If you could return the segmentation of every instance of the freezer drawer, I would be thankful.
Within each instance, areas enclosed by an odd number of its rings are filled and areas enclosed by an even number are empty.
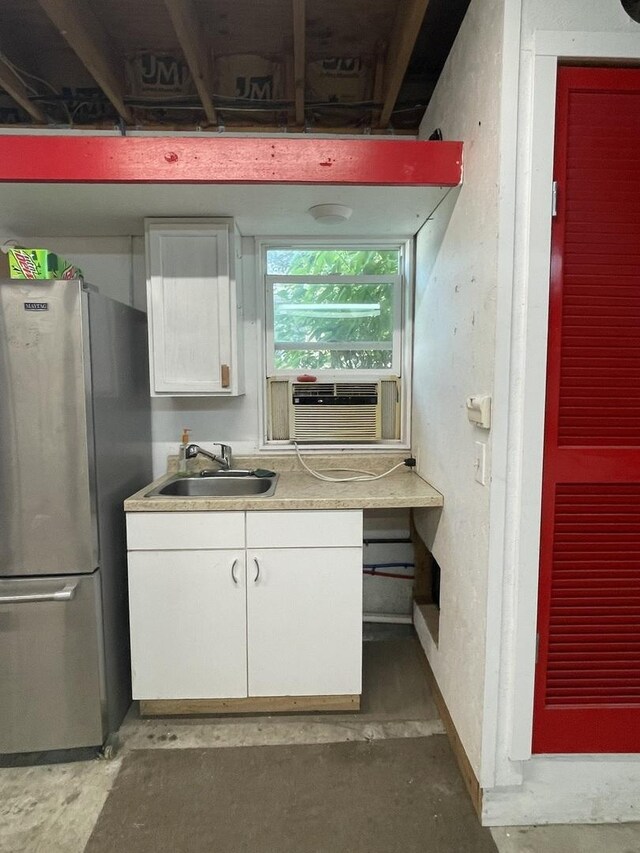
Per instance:
[[[33,579],[0,579],[0,753],[58,750],[98,745],[104,740],[101,647],[99,639],[100,578],[97,570],[93,575],[75,575]]]

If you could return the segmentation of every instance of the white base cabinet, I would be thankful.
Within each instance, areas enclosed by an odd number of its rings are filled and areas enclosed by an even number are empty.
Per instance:
[[[131,513],[127,515],[133,691],[135,700],[188,700],[254,697],[323,697],[355,696],[361,694],[362,640],[362,512],[356,510],[225,513]]]
[[[362,556],[360,548],[250,549],[247,554],[248,575],[247,592],[248,666],[249,696],[360,694],[361,690],[362,595]]]
[[[134,698],[140,699],[238,697],[246,696],[246,614],[245,557],[243,551],[138,551],[129,553],[129,588],[131,623],[132,674]],[[220,654],[210,654],[211,649],[220,649]]]

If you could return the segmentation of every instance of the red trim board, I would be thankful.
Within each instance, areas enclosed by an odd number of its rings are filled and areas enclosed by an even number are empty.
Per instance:
[[[45,135],[0,135],[0,181],[30,182],[137,183],[232,183],[420,186],[424,185],[457,186],[462,181],[462,142],[375,140],[185,137],[124,137]]]

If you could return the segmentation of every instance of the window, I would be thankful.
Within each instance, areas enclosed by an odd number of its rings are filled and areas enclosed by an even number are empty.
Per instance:
[[[273,241],[261,243],[265,306],[264,317],[265,375],[263,420],[266,445],[288,445],[293,441],[324,447],[328,444],[348,446],[409,446],[411,335],[410,263],[412,255],[410,242],[386,241],[351,243],[299,241],[286,243]]]
[[[267,333],[267,372],[269,376],[291,376],[306,372],[314,374],[400,375],[402,358],[403,246],[351,247],[306,245],[302,246],[269,246],[265,249]]]

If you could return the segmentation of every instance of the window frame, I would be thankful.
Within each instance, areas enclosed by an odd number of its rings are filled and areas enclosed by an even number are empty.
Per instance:
[[[268,307],[266,251],[271,248],[319,248],[384,249],[397,248],[400,253],[399,273],[401,280],[398,290],[401,302],[400,310],[396,317],[400,322],[398,346],[399,350],[398,373],[388,369],[370,370],[307,371],[327,381],[371,381],[378,377],[398,376],[401,386],[401,412],[400,439],[369,443],[320,443],[306,446],[307,451],[339,451],[345,449],[362,452],[398,450],[410,449],[411,443],[412,368],[415,250],[415,238],[411,236],[349,238],[260,236],[255,238],[256,275],[258,286],[258,315],[259,389],[259,417],[261,428],[260,450],[293,453],[290,442],[271,441],[267,439],[267,423],[268,413],[267,392],[268,378],[275,376],[284,379],[300,375],[300,371],[268,373],[269,353],[273,353],[273,319],[272,317],[268,344]]]
[[[262,291],[264,303],[264,354],[266,377],[294,378],[305,371],[315,375],[320,379],[369,380],[380,377],[397,376],[402,379],[404,371],[403,346],[407,282],[406,241],[391,240],[387,239],[373,242],[369,239],[362,241],[356,239],[322,240],[298,238],[285,241],[262,241],[260,254]],[[279,283],[314,283],[314,279],[320,284],[339,284],[346,285],[368,283],[390,283],[394,285],[393,300],[392,364],[390,368],[352,369],[323,369],[302,368],[283,370],[275,368],[274,312],[273,307],[273,285]],[[275,275],[267,273],[267,250],[272,249],[349,249],[356,250],[377,249],[397,249],[399,256],[399,270],[397,274],[348,276],[334,275],[321,276],[305,275]],[[342,347],[346,349],[364,349],[357,340],[352,347]],[[348,340],[335,343],[348,344]],[[317,349],[324,349],[320,343]]]

